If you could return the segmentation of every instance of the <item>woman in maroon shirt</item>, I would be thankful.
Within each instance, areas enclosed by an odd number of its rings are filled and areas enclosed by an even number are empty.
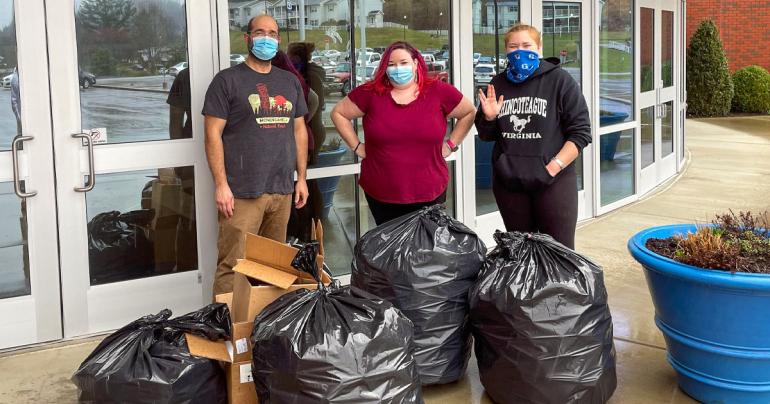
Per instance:
[[[463,140],[473,124],[475,109],[470,101],[451,85],[428,77],[426,65],[419,51],[407,43],[398,41],[387,48],[372,80],[358,87],[337,103],[330,115],[341,137],[362,161],[359,184],[363,189],[375,222],[379,224],[427,206],[445,201],[449,175],[445,160]],[[359,140],[350,120],[363,118],[365,143]],[[445,141],[448,117],[457,119],[454,129]]]

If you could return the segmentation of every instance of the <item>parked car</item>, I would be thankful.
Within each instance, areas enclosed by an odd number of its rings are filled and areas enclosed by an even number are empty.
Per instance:
[[[357,68],[357,84],[359,85],[370,80],[375,76],[377,69],[378,65],[370,65],[363,68]],[[362,77],[362,71],[364,74]]]
[[[495,58],[491,56],[480,56],[477,62],[477,64],[490,64],[494,65],[495,63]]]
[[[493,64],[485,64],[479,63],[474,69],[474,81],[476,87],[488,84],[491,80],[496,74],[495,67]]]
[[[374,64],[379,64],[381,57],[381,53],[367,51],[365,57],[360,57],[360,52],[356,52],[356,56],[357,62],[359,66],[368,66]]]
[[[330,59],[335,60],[340,57],[341,53],[340,51],[332,49],[327,50],[323,51],[323,56],[325,56]]]
[[[10,88],[11,86],[11,82],[13,75],[13,73],[10,74],[2,78],[2,87],[5,88]]]
[[[246,58],[245,55],[239,54],[231,54],[230,56],[230,60],[231,66],[241,63],[245,62]]]
[[[498,56],[498,64],[499,68],[503,69],[507,68],[508,64],[508,62],[507,55],[502,54]]]
[[[340,91],[344,97],[350,91],[351,87],[350,79],[351,75],[351,66],[350,62],[341,62],[336,65],[334,70],[331,74],[327,74],[326,87],[326,91],[331,92]]]
[[[168,69],[168,73],[172,76],[176,77],[179,72],[184,69],[188,68],[188,62],[181,62],[173,66]]]
[[[428,71],[428,76],[433,79],[440,80],[445,82],[449,82],[449,75],[444,65],[439,63],[435,62],[433,63],[426,63]]]
[[[79,69],[79,84],[82,88],[86,89],[96,84],[96,76],[89,72]]]
[[[481,54],[479,53],[473,53],[473,62],[474,66],[479,63],[479,59],[481,56]]]
[[[421,53],[421,54],[423,58],[427,64],[436,64],[440,65],[445,68],[446,68],[446,61],[444,60],[438,60],[433,53]]]

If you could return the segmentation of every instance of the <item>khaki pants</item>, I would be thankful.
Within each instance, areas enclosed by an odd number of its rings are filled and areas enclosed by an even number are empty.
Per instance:
[[[244,259],[244,245],[246,233],[251,233],[282,242],[286,242],[287,224],[289,219],[292,203],[292,194],[283,195],[279,194],[263,194],[257,198],[251,199],[235,199],[233,216],[228,219],[219,212],[218,260],[218,264],[213,287],[214,295],[232,292],[234,273],[232,269],[237,263],[237,259]]]

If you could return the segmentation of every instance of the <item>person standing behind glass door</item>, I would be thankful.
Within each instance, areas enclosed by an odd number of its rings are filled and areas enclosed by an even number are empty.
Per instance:
[[[319,107],[310,120],[310,127],[312,131],[315,146],[312,152],[309,160],[311,165],[315,164],[319,152],[325,141],[326,135],[322,112],[325,110],[325,93],[323,83],[326,74],[324,68],[310,61],[312,53],[315,48],[315,44],[308,42],[296,42],[289,45],[287,53],[291,60],[295,68],[303,77],[308,86],[317,94]]]
[[[174,167],[174,171],[181,183],[181,190],[184,203],[181,204],[184,210],[180,216],[176,234],[176,271],[194,270],[197,266],[197,233],[195,221],[194,166]],[[192,118],[190,73],[189,68],[184,68],[175,76],[166,101],[169,106],[169,131],[170,139],[187,139],[192,138]]]

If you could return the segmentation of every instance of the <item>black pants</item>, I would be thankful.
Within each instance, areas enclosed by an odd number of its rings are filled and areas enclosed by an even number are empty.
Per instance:
[[[512,192],[503,187],[497,180],[493,180],[493,192],[507,231],[538,232],[550,235],[559,242],[574,250],[578,205],[576,172],[573,164],[560,173],[552,184],[541,190],[533,192]]]
[[[439,197],[432,201],[408,204],[398,204],[382,202],[377,200],[365,193],[365,196],[369,206],[369,208],[374,218],[376,225],[379,225],[391,220],[416,211],[424,207],[431,206],[437,204],[443,204],[446,200],[446,189]]]

